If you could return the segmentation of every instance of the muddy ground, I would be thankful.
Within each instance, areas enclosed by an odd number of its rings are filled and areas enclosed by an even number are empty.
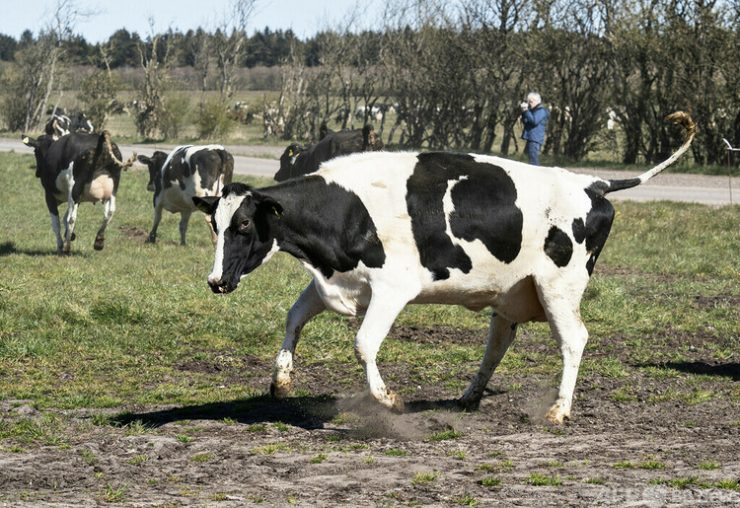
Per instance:
[[[60,446],[13,446],[10,439],[0,446],[0,506],[38,507],[55,506],[228,506],[644,506],[719,507],[740,506],[740,413],[738,405],[739,364],[711,362],[701,339],[676,335],[661,341],[662,347],[689,351],[689,362],[652,365],[652,376],[644,374],[645,365],[628,365],[629,377],[584,373],[578,383],[573,419],[560,428],[543,423],[541,416],[554,393],[557,379],[532,375],[494,375],[479,411],[465,414],[453,406],[459,389],[423,384],[423,367],[394,364],[380,365],[390,385],[408,390],[406,413],[392,414],[368,403],[361,395],[363,378],[356,364],[301,364],[298,356],[295,388],[323,396],[296,396],[280,402],[263,396],[245,400],[186,407],[136,407],[56,413],[65,423]],[[177,367],[184,377],[190,372],[212,372],[226,383],[246,383],[265,392],[269,382],[271,363],[251,356],[213,363],[185,362]],[[480,342],[479,334],[468,331],[398,327],[390,334],[399,340]],[[44,418],[24,401],[0,402],[0,419]],[[458,378],[465,381],[478,366],[472,363],[459,366]],[[708,396],[690,400],[665,395],[683,390]],[[528,344],[525,332],[516,345],[519,351],[540,347]],[[604,353],[587,350],[586,358]],[[629,397],[615,397],[620,389]]]

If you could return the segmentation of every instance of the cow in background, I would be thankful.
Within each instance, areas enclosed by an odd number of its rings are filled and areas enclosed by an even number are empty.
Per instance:
[[[69,253],[75,236],[74,230],[80,202],[86,201],[94,203],[102,202],[104,206],[104,219],[95,237],[94,250],[101,250],[104,246],[104,233],[116,209],[116,197],[122,169],[126,169],[132,165],[135,159],[135,155],[124,164],[121,160],[121,153],[117,146],[111,142],[109,131],[105,131],[100,134],[71,133],[55,140],[53,136],[45,134],[35,139],[24,136],[22,142],[33,149],[36,160],[36,176],[40,179],[45,192],[46,203],[51,217],[52,229],[56,237],[58,253]],[[64,217],[65,235],[62,239],[59,217],[58,205],[66,201],[68,206]]]
[[[219,195],[224,186],[232,181],[234,165],[233,156],[221,145],[186,145],[177,147],[169,154],[156,150],[151,157],[140,155],[137,160],[148,167],[150,177],[147,190],[154,192],[153,200],[154,210],[153,225],[146,242],[151,243],[156,242],[157,230],[164,210],[181,215],[179,226],[181,245],[185,245],[189,219],[195,208],[192,198]],[[206,220],[212,232],[210,219]]]
[[[273,178],[278,182],[317,171],[321,163],[339,156],[358,152],[382,150],[383,146],[382,140],[376,135],[372,126],[366,124],[362,129],[346,130],[336,132],[328,129],[325,123],[321,123],[319,141],[315,144],[304,147],[294,143],[288,146],[280,158],[280,168]]]
[[[94,126],[87,117],[84,112],[79,111],[71,113],[70,116],[66,115],[63,110],[55,110],[52,114],[49,120],[45,126],[45,133],[51,136],[56,140],[63,136],[72,132],[91,133],[94,131]]]

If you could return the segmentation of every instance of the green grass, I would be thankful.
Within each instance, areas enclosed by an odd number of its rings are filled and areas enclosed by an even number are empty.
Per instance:
[[[555,476],[547,475],[539,473],[532,473],[529,477],[527,483],[533,486],[553,486],[557,487],[562,485],[562,481],[559,476]]]
[[[48,409],[107,408],[165,405],[192,405],[237,400],[265,394],[268,387],[249,380],[270,376],[270,365],[282,341],[286,313],[310,278],[295,260],[282,253],[245,279],[237,292],[224,298],[212,294],[204,281],[214,258],[205,223],[197,214],[191,220],[187,247],[180,247],[176,215],[164,214],[156,246],[142,243],[151,223],[151,205],[144,172],[124,172],[118,196],[118,209],[108,230],[105,250],[96,253],[91,246],[102,217],[101,206],[81,205],[72,256],[57,257],[41,186],[32,172],[33,156],[5,152],[0,155],[0,335],[0,400],[25,400],[46,418]],[[696,404],[719,397],[739,397],[721,385],[722,377],[691,375],[672,365],[693,361],[686,343],[676,343],[675,336],[701,338],[699,353],[718,362],[734,361],[738,344],[738,302],[740,298],[740,215],[738,207],[711,208],[693,204],[618,202],[614,227],[582,303],[582,314],[591,336],[584,358],[582,376],[614,379],[624,385],[611,396],[619,404],[636,403],[641,377],[660,380],[667,387],[645,402]],[[480,359],[490,312],[471,312],[455,306],[408,306],[396,323],[426,328],[444,326],[470,330],[481,340],[444,347],[397,340],[391,334],[382,346],[378,360],[416,366],[410,386],[390,386],[401,391],[419,385],[446,386],[458,396],[460,380],[470,378]],[[306,326],[299,349],[302,366],[316,363],[357,373],[357,384],[363,383],[353,350],[352,323],[342,317],[325,312]],[[526,350],[516,343],[498,368],[501,375],[558,376],[562,365],[546,324],[527,324]],[[62,444],[64,440],[58,423],[20,418],[9,421],[0,418],[0,445]],[[446,431],[429,437],[433,440],[459,439],[456,431]],[[107,413],[90,418],[95,425],[109,424]],[[131,434],[149,432],[136,422],[125,430]],[[256,370],[245,365],[245,358],[256,358],[263,366]],[[283,433],[289,426],[276,422],[271,428]],[[247,432],[267,432],[268,427],[246,427]],[[314,396],[306,385],[295,387]]]
[[[666,485],[674,488],[681,489],[695,488],[704,489],[716,489],[737,491],[740,492],[740,482],[735,479],[723,479],[715,481],[704,480],[694,476],[688,477],[680,477],[668,479],[658,479],[651,481],[652,484],[661,485]]]
[[[413,485],[423,485],[431,483],[437,480],[441,475],[438,471],[427,471],[425,472],[419,472],[414,475],[411,481]]]

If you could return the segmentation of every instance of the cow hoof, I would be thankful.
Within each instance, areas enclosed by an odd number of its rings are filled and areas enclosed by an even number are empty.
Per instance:
[[[405,405],[403,399],[399,395],[392,391],[388,391],[385,400],[379,402],[392,411],[397,413],[401,413],[405,410]]]
[[[558,404],[554,404],[548,411],[545,416],[546,420],[555,425],[562,425],[564,422],[564,420],[569,418],[569,414],[565,414]]]
[[[156,237],[150,236],[146,239],[145,243],[154,244],[156,241]]]
[[[286,382],[280,383],[272,382],[270,385],[270,393],[271,397],[278,399],[282,399],[287,397],[291,390],[291,382],[284,383]]]
[[[94,249],[98,251],[103,250],[104,246],[104,239],[96,239],[94,243]]]
[[[477,411],[479,408],[481,399],[474,397],[466,397],[464,396],[457,400],[457,404],[459,408],[465,411]]]

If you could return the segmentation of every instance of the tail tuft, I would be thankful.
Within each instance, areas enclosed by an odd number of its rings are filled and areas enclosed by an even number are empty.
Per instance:
[[[696,134],[696,125],[691,117],[688,113],[681,111],[677,111],[666,116],[665,119],[672,122],[682,126],[685,132],[685,139],[692,137]]]
[[[666,160],[649,170],[635,178],[628,179],[612,180],[607,181],[608,185],[604,187],[603,194],[634,187],[647,181],[658,174],[677,160],[681,155],[687,151],[696,134],[697,129],[696,125],[688,113],[681,111],[677,111],[666,116],[665,119],[673,122],[683,127],[685,136],[683,145],[678,149]]]

